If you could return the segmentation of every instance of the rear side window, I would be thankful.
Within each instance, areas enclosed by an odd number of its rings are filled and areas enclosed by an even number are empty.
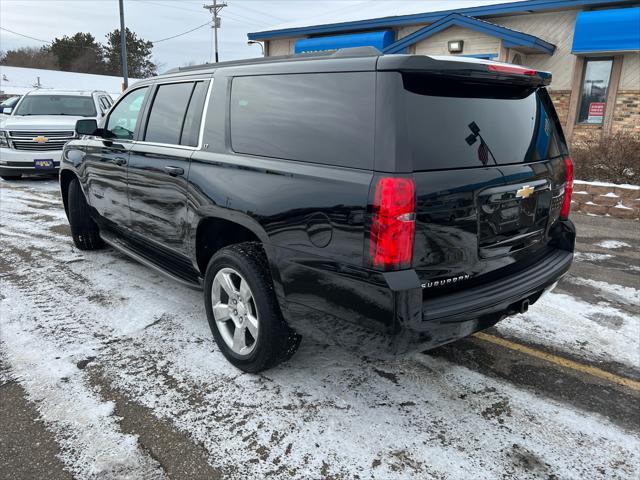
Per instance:
[[[144,140],[150,142],[177,145],[197,146],[199,130],[208,82],[198,81],[159,85],[157,89],[149,115]]]
[[[150,112],[145,134],[144,141],[168,144],[179,144],[183,123],[189,100],[194,87],[194,82],[188,82],[186,83],[180,83],[160,85],[156,92]]]
[[[375,73],[371,72],[355,73],[305,74],[243,77],[233,78],[230,107],[232,147],[234,151],[247,154],[357,168],[373,169],[373,142],[375,95],[374,88]]]
[[[497,84],[484,84],[444,79],[422,74],[403,74],[402,112],[406,117],[408,150],[411,154],[415,171],[491,166],[537,161],[559,156],[563,153],[564,143],[555,112],[545,90],[524,86]]]

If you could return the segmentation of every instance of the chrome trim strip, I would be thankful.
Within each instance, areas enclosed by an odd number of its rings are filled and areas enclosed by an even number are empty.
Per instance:
[[[211,95],[213,88],[215,78],[211,77],[209,87],[205,101],[202,116],[200,127],[198,146],[197,149],[201,151],[203,144],[203,139],[205,127],[205,124],[207,120],[207,113]]]
[[[198,149],[198,147],[189,146],[172,144],[159,143],[155,142],[139,141],[133,141],[132,144],[135,145],[143,145],[163,147],[173,148],[183,150],[192,150],[194,151]]]

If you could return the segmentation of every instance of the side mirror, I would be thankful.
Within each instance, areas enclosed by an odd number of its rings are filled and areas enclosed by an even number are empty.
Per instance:
[[[98,133],[98,127],[96,119],[81,119],[76,122],[75,130],[78,135],[94,135]]]
[[[13,108],[11,107],[6,107],[2,108],[2,113],[6,114],[10,114],[12,112]]]

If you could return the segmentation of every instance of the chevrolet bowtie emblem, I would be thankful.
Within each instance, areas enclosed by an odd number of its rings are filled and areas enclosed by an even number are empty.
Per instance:
[[[523,199],[527,198],[533,194],[536,188],[526,185],[516,191],[516,197],[519,198],[523,198]]]
[[[34,136],[33,141],[40,144],[48,142],[49,139],[47,137],[41,135],[39,136],[35,137]]]

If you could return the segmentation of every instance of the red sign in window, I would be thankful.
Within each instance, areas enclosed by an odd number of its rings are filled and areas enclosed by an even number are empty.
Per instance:
[[[593,102],[589,104],[588,115],[589,121],[601,121],[604,116],[605,108],[606,103],[602,102]]]

